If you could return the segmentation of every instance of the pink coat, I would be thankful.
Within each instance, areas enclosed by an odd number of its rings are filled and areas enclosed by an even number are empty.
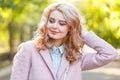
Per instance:
[[[62,60],[60,66],[57,76],[55,74],[52,63],[50,55],[48,50],[41,50],[39,53],[36,49],[34,43],[34,41],[29,41],[22,44],[20,49],[17,53],[14,58],[14,62],[13,64],[11,78],[10,80],[82,80],[81,71],[85,70],[89,70],[92,69],[97,68],[106,64],[113,60],[117,55],[117,53],[115,49],[109,44],[103,40],[101,39],[92,32],[89,32],[84,38],[86,44],[90,47],[96,50],[97,52],[98,53],[88,54],[83,54],[81,60],[78,62],[73,63],[75,64],[70,65],[68,61],[66,59],[64,55],[62,56]]]

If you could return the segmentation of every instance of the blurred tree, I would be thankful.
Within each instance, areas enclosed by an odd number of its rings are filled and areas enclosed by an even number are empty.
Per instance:
[[[75,4],[80,8],[80,9],[84,16],[86,21],[86,24],[84,25],[89,26],[86,28],[91,29],[97,33],[95,34],[97,34],[101,37],[105,39],[105,40],[113,45],[118,48],[119,46],[120,48],[120,9],[119,11],[120,7],[120,1],[118,0],[83,0]]]
[[[33,37],[33,33],[37,25],[35,25],[39,22],[40,16],[44,8],[45,7],[49,4],[47,0],[0,0],[0,50],[1,50],[0,52],[5,52],[9,51],[10,53],[14,53],[16,50],[16,45],[17,47],[19,43],[26,40],[31,39]]]

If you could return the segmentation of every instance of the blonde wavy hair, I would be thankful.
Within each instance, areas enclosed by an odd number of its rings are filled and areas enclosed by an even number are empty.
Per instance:
[[[56,10],[60,11],[63,15],[66,21],[70,28],[70,30],[67,35],[65,39],[64,40],[63,44],[65,48],[65,53],[66,53],[65,55],[67,60],[71,63],[72,63],[80,59],[82,54],[82,50],[84,43],[84,42],[81,36],[81,29],[82,31],[81,27],[82,28],[80,24],[80,19],[79,10],[74,6],[70,4],[66,3],[53,3],[44,10],[40,23],[39,22],[38,28],[36,32],[35,40],[35,44],[36,48],[40,51],[41,50],[50,49],[48,48],[53,47],[49,45],[52,44],[52,43],[47,33],[47,28],[46,28],[49,17],[52,11],[53,12],[55,10]]]

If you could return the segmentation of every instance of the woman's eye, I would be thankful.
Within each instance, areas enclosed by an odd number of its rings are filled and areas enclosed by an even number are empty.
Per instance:
[[[62,26],[66,25],[66,22],[60,22],[59,24]]]
[[[49,19],[50,24],[51,23],[54,23],[56,21],[53,19]]]

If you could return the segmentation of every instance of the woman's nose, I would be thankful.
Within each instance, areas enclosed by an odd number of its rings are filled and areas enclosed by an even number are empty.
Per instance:
[[[53,28],[57,28],[58,27],[58,23],[56,21],[53,25]]]

